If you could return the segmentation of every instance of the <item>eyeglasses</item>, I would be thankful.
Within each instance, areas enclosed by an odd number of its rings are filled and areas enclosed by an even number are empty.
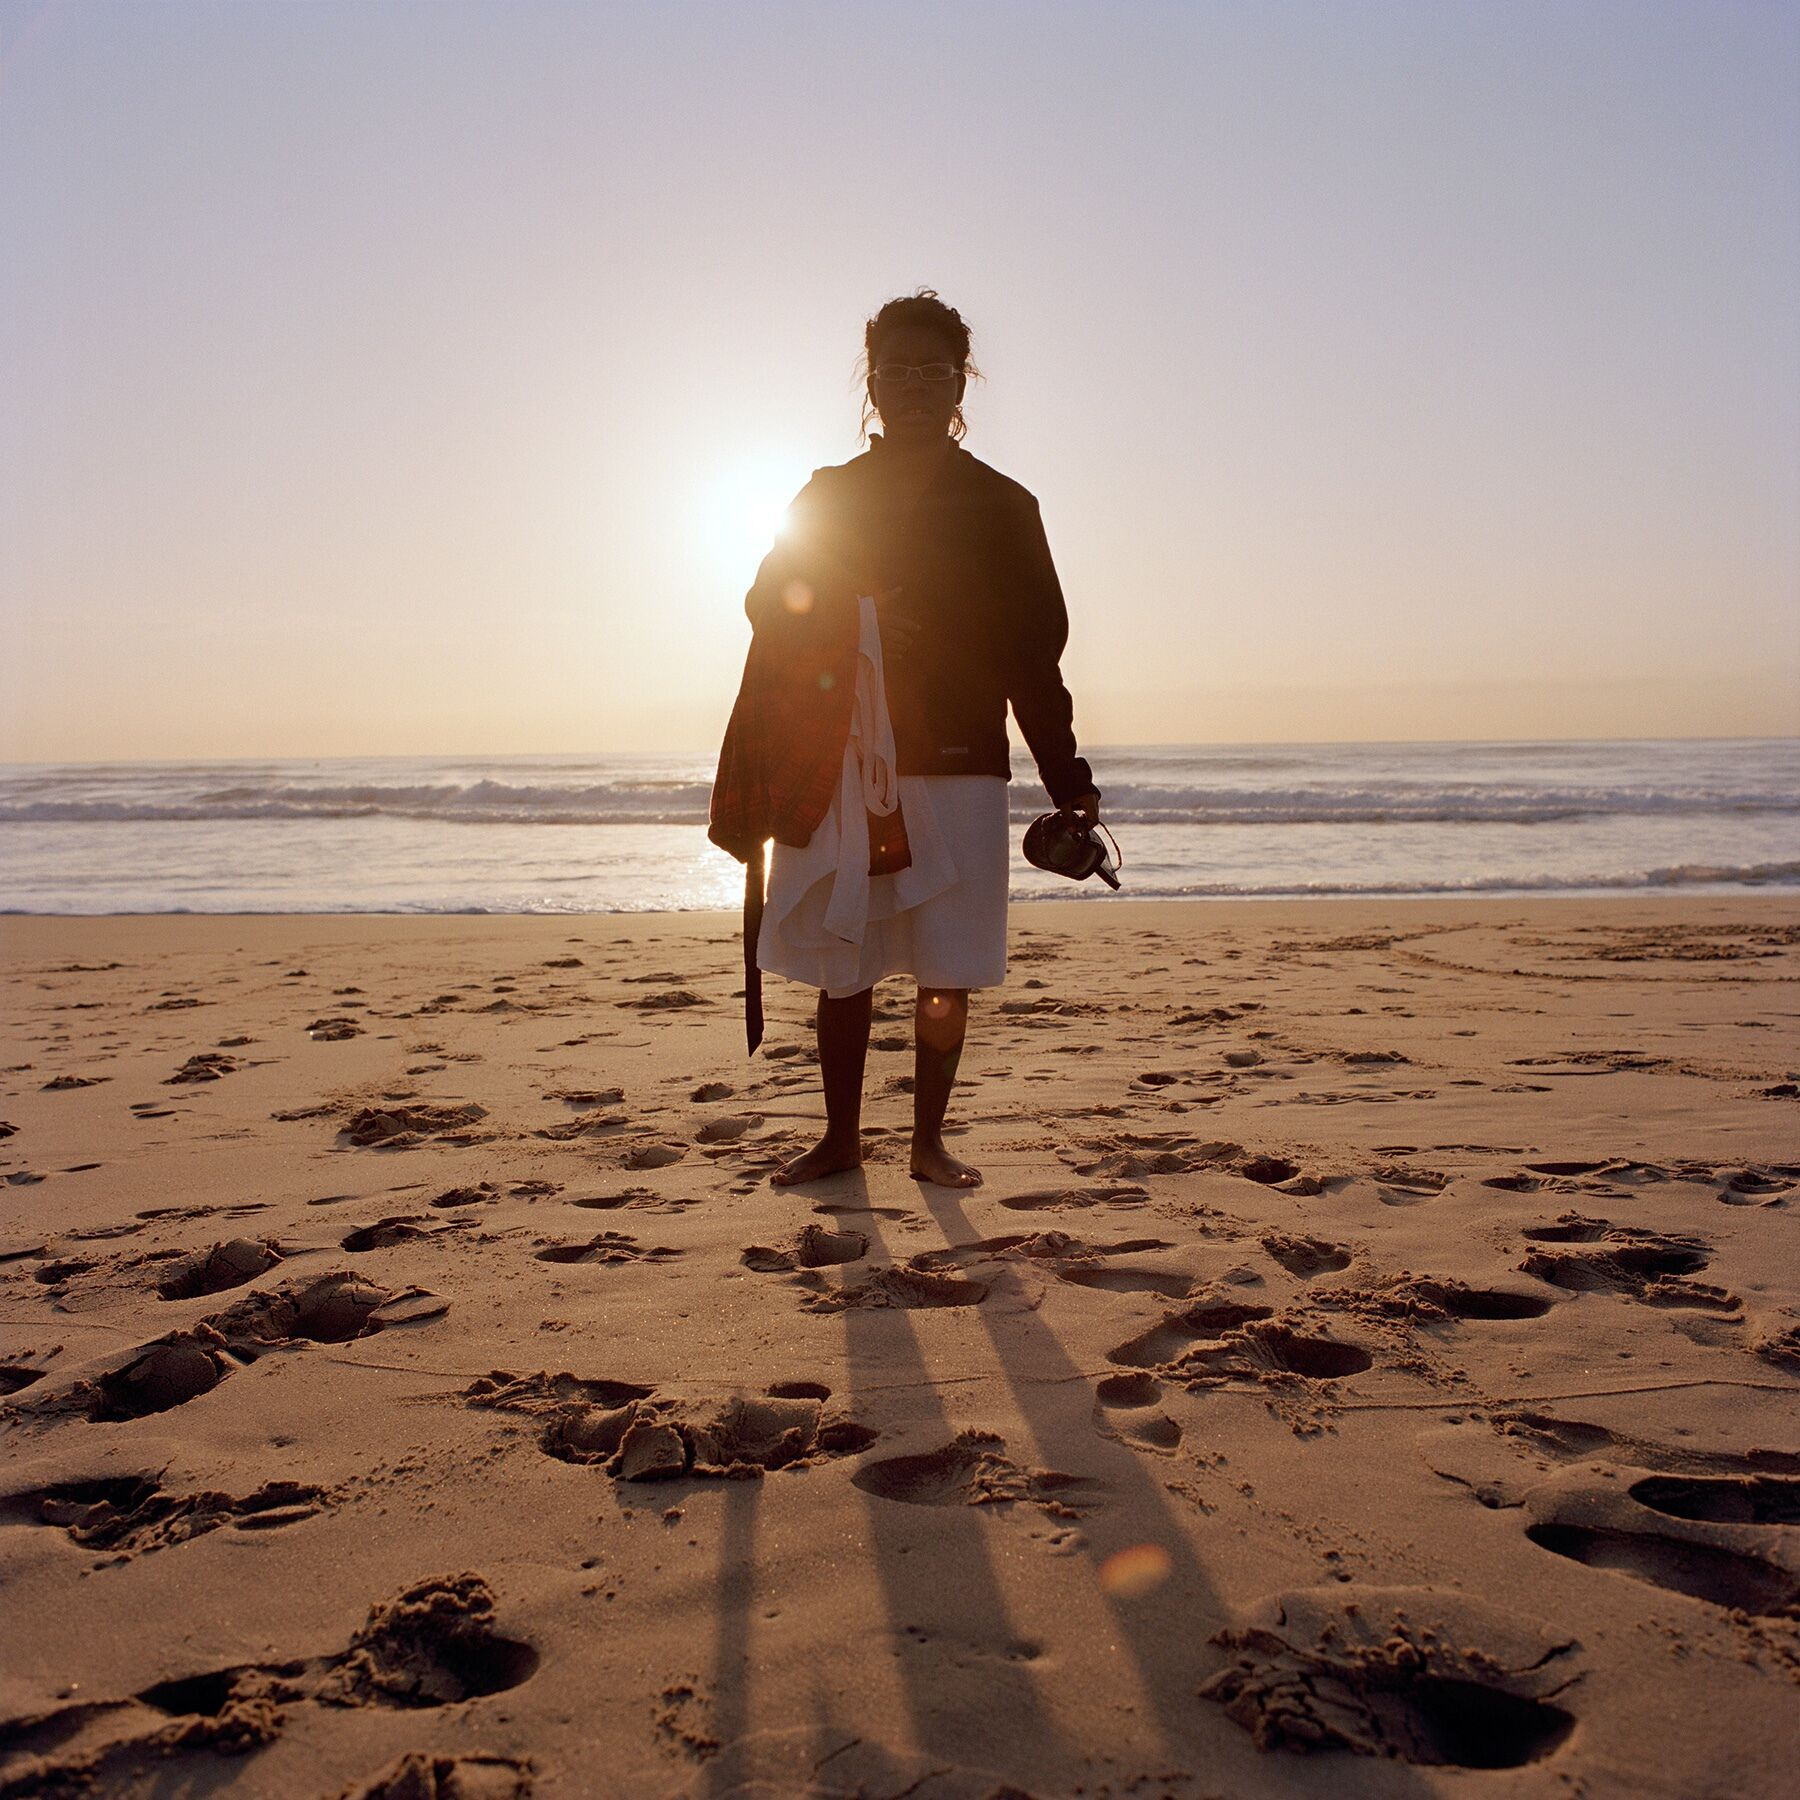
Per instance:
[[[956,364],[939,362],[916,367],[897,363],[882,363],[872,371],[877,379],[887,385],[900,386],[906,384],[910,376],[917,375],[925,384],[940,384],[954,379],[961,371]]]

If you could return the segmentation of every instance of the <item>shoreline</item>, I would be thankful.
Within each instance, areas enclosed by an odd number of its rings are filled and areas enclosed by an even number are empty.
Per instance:
[[[1402,908],[1413,914],[1428,909],[1454,915],[1491,913],[1523,907],[1676,910],[1694,908],[1787,911],[1800,919],[1800,888],[1745,887],[1712,891],[1697,889],[1602,889],[1500,894],[1398,894],[1140,897],[1128,894],[1009,901],[1008,919],[1080,916],[1090,907],[1139,911],[1170,909],[1177,915],[1194,908],[1229,922],[1241,914],[1246,922],[1288,912],[1311,914],[1328,909],[1360,914]],[[321,911],[37,913],[0,910],[0,955],[4,955],[4,934],[11,928],[37,929],[53,925],[100,928],[110,923],[193,922],[259,922],[268,927],[312,921],[366,922],[380,925],[491,922],[496,925],[579,925],[590,922],[675,921],[709,924],[742,918],[736,907],[590,912]]]

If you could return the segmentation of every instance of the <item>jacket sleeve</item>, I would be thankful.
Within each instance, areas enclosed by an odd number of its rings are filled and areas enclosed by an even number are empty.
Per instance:
[[[1012,651],[1007,696],[1052,802],[1060,807],[1094,788],[1090,765],[1078,754],[1072,722],[1073,704],[1058,667],[1068,634],[1066,605],[1035,498],[1023,501],[1016,525]]]

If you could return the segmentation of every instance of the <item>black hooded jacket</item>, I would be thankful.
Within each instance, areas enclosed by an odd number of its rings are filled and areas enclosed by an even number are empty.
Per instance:
[[[1027,489],[953,444],[915,507],[899,515],[884,507],[871,470],[886,448],[876,436],[870,451],[842,465],[818,468],[793,504],[782,540],[764,561],[745,606],[759,637],[802,653],[825,638],[842,639],[856,595],[901,587],[892,609],[921,627],[907,655],[885,662],[886,691],[901,775],[1011,774],[1005,716],[1009,702],[1053,804],[1064,805],[1094,788],[1090,766],[1077,753],[1070,698],[1058,668],[1068,629],[1065,603],[1035,498]],[[806,598],[795,606],[796,581]]]

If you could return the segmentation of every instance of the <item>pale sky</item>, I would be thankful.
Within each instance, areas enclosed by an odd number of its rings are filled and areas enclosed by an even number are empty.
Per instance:
[[[926,5],[463,0],[0,0],[0,760],[716,748],[748,641],[740,602],[781,507],[814,467],[857,454],[861,323],[888,296],[934,285],[975,328],[968,448],[1038,494],[1073,616],[1065,667],[1085,743],[1735,735],[1800,732],[1800,11],[1789,1],[1216,0]]]

